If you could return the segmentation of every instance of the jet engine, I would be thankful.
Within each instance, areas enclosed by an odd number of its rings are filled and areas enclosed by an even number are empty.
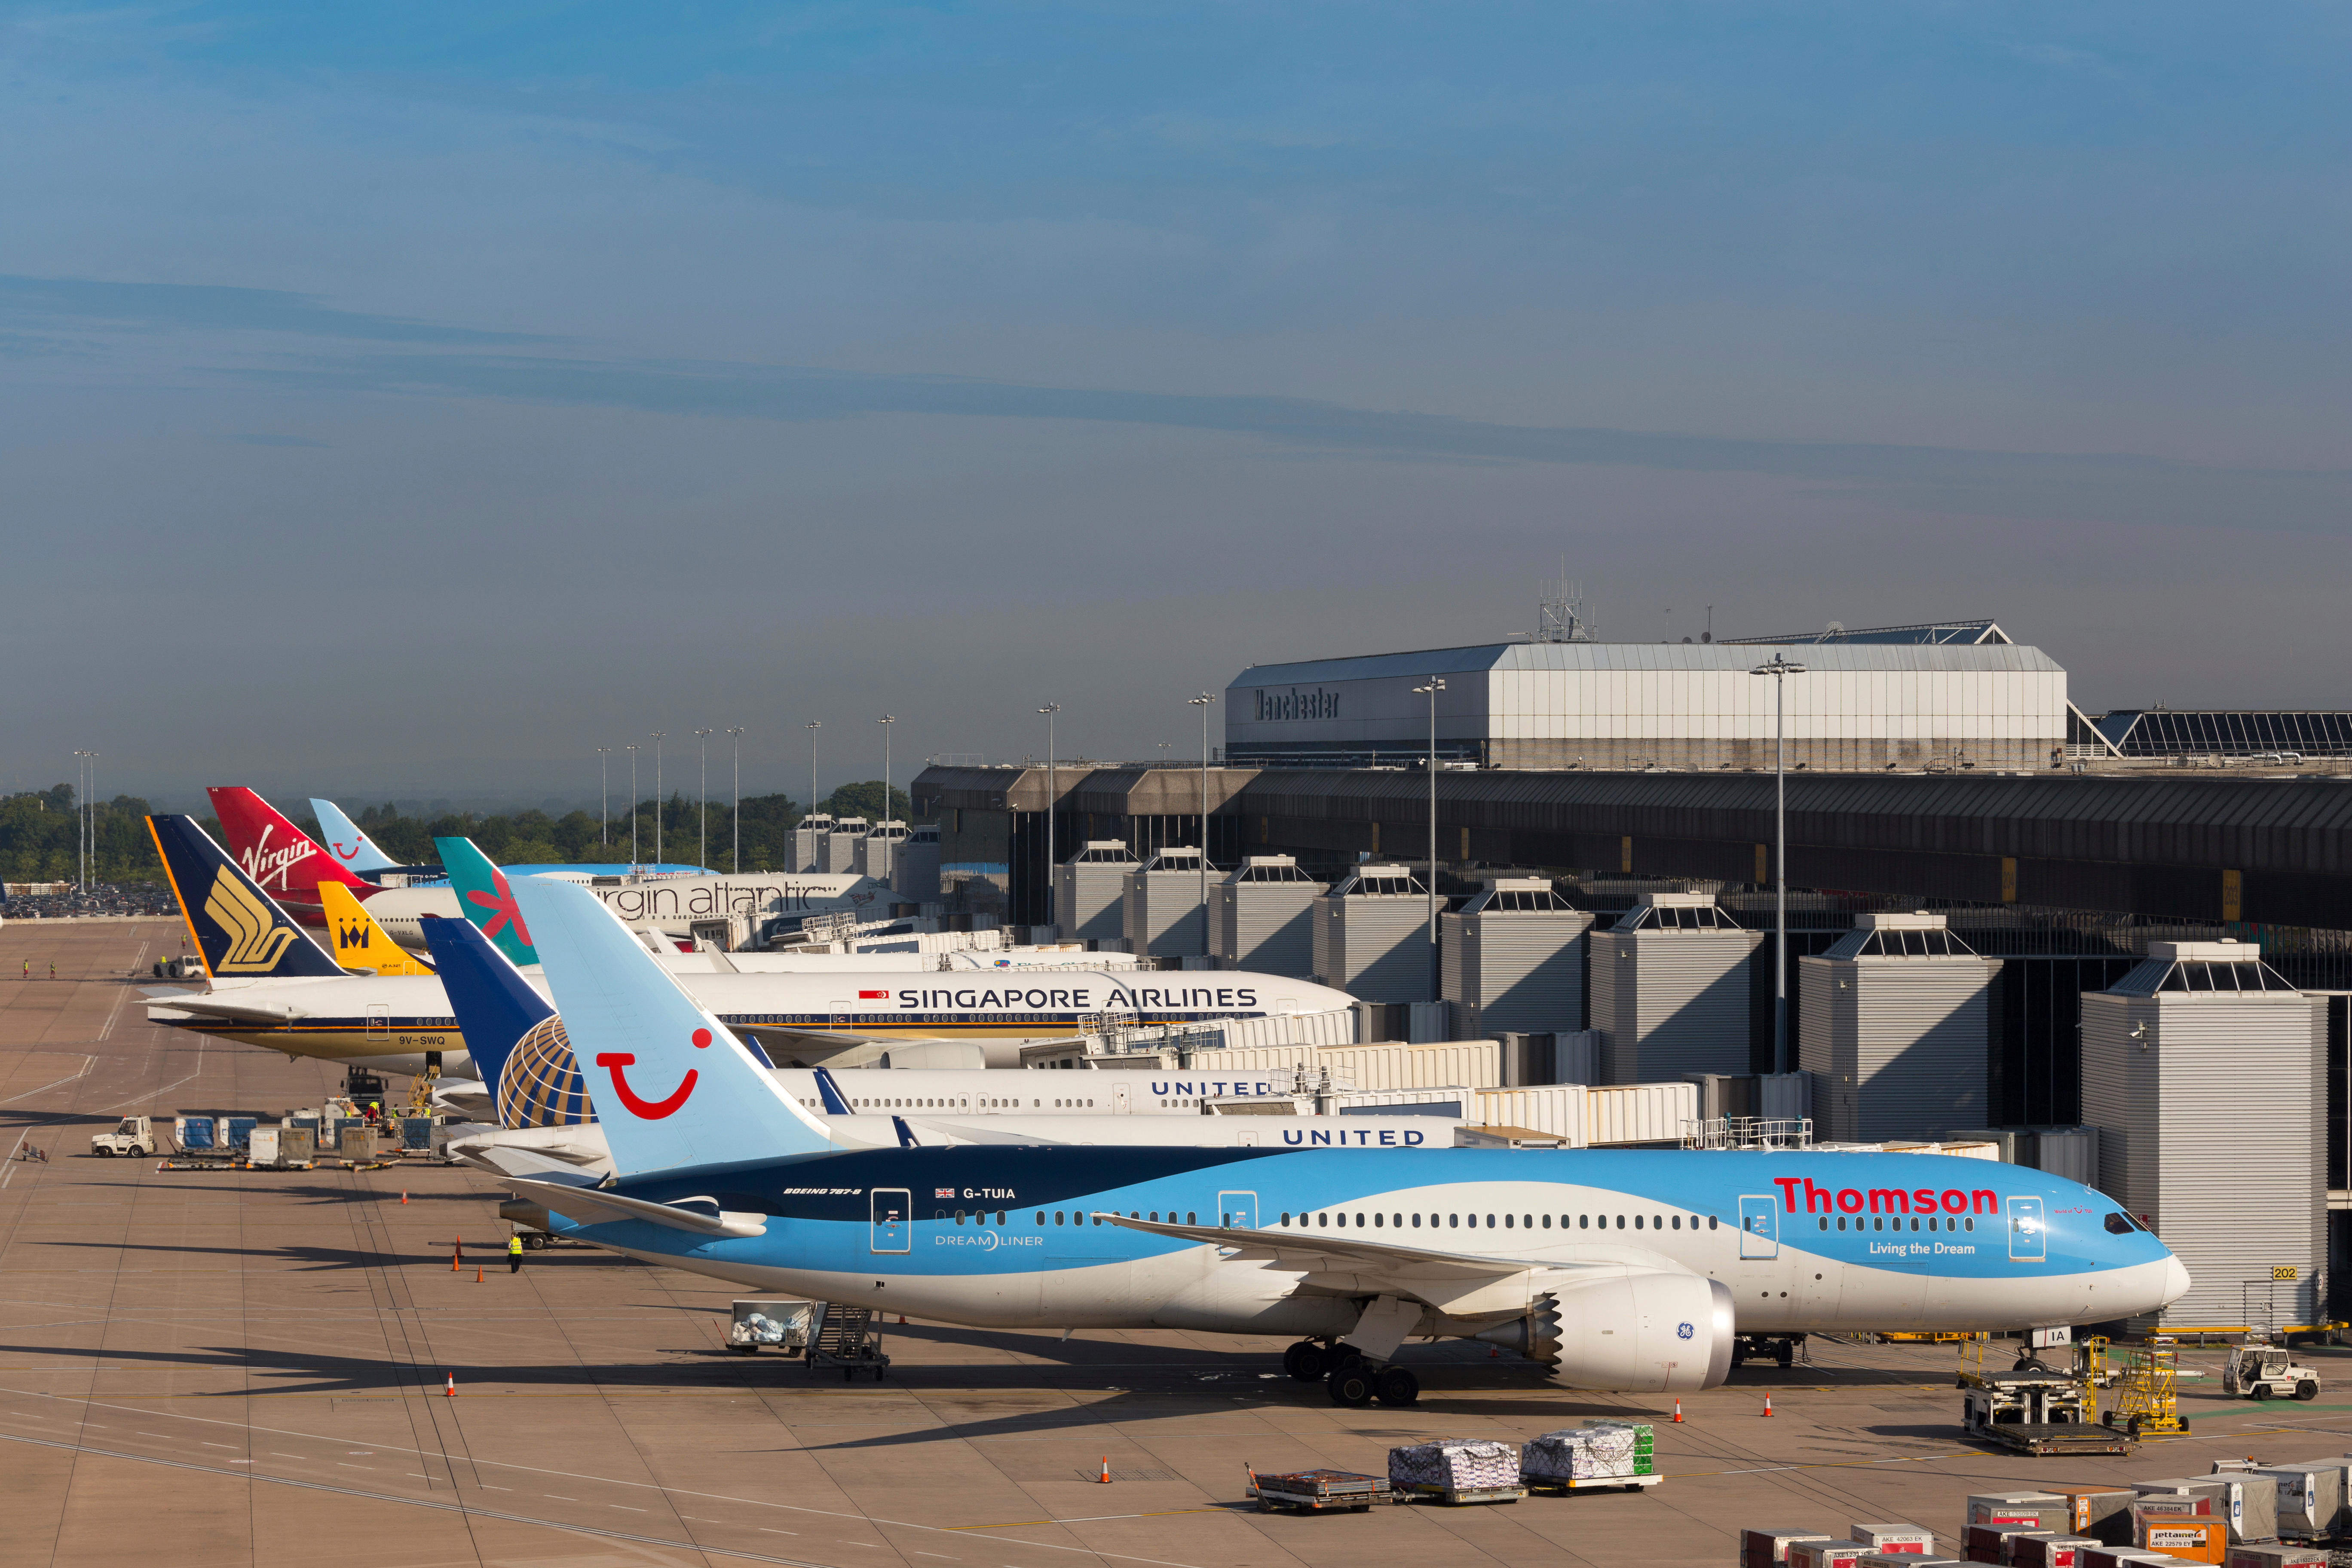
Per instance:
[[[1565,1270],[1546,1274],[1526,1316],[1487,1329],[1474,1337],[1510,1348],[1549,1366],[1556,1380],[1570,1386],[1619,1392],[1691,1393],[1720,1384],[1728,1374],[1736,1336],[1733,1300],[1727,1287],[1714,1279],[1681,1272]]]

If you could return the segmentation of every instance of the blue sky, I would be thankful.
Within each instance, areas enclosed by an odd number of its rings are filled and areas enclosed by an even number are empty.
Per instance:
[[[104,751],[115,786],[174,798],[208,781],[371,795],[581,795],[598,744],[746,724],[746,787],[805,787],[804,721],[827,721],[827,780],[880,771],[871,716],[898,712],[898,754],[1040,752],[1033,710],[1060,700],[1066,745],[1108,756],[1186,745],[1185,697],[1254,661],[1490,639],[1533,625],[1537,581],[1566,559],[1605,636],[1739,633],[1990,613],[2065,664],[2084,706],[2210,702],[2347,706],[2347,20],[2322,6],[746,6],[541,5],[8,7],[0,34],[0,486],[12,561],[0,786],[70,777],[73,747]]]

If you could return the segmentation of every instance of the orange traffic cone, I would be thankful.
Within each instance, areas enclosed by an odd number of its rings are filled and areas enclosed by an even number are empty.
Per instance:
[[[452,1271],[459,1271],[461,1267],[462,1248],[461,1244],[453,1253]]]
[[[1768,1393],[1765,1398],[1763,1409],[1761,1413],[1763,1417],[1771,1417],[1773,1414],[1770,1396]]]
[[[483,1266],[478,1261],[477,1282],[484,1282]]]
[[[445,1396],[453,1398],[455,1394],[454,1382],[454,1374],[446,1374],[445,1385]]]
[[[408,1194],[404,1189],[401,1194],[401,1202],[404,1206],[407,1205],[408,1202]]]
[[[1100,1484],[1111,1484],[1111,1478],[1108,1464],[1108,1457],[1104,1456],[1101,1462],[1101,1467],[1099,1479]]]
[[[1672,1418],[1673,1423],[1681,1423],[1685,1420],[1682,1411],[1681,1402],[1678,1397],[1675,1403],[1675,1407]]]

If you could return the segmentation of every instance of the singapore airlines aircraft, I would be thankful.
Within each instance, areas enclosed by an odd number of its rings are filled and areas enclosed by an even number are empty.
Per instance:
[[[1937,1156],[1800,1152],[1280,1151],[984,1146],[838,1152],[824,1125],[646,953],[614,915],[578,887],[526,879],[515,886],[620,1175],[607,1185],[513,1179],[516,1196],[548,1208],[559,1228],[618,1251],[759,1289],[982,1326],[1165,1328],[1300,1337],[1285,1358],[1294,1377],[1323,1376],[1335,1402],[1412,1404],[1419,1384],[1393,1354],[1411,1335],[1480,1339],[1522,1351],[1575,1387],[1662,1393],[1697,1390],[1724,1381],[1738,1334],[1851,1329],[1969,1330],[2052,1326],[2152,1312],[2186,1292],[2188,1273],[2158,1238],[2094,1189],[2027,1169]]]
[[[1195,973],[1058,968],[1024,971],[958,971],[900,974],[703,972],[685,976],[695,995],[780,1064],[878,1059],[886,1051],[897,1065],[1016,1067],[1023,1041],[1074,1036],[1084,1020],[1110,1012],[1140,1025],[1323,1011],[1349,1005],[1348,994],[1297,980],[1242,972]],[[437,975],[349,974],[188,817],[159,814],[148,821],[191,931],[213,977],[205,991],[148,989],[151,1022],[382,1072],[467,1074],[464,1040]],[[514,879],[514,889],[546,879]]]

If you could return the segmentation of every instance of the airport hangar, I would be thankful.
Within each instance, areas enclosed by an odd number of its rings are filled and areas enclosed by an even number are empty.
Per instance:
[[[2004,960],[1991,1091],[1996,1121],[2059,1124],[2080,1120],[2080,995],[2108,987],[2140,960],[2149,938],[2261,940],[2266,960],[2305,992],[2352,993],[2352,743],[2290,768],[2250,763],[2278,734],[2347,735],[2342,715],[2206,715],[2178,750],[2124,751],[2068,700],[2064,670],[2041,650],[2016,647],[1990,620],[1706,644],[1512,643],[1250,668],[1223,692],[1224,743],[1205,773],[1210,856],[1222,868],[1254,854],[1288,854],[1326,879],[1363,858],[1426,863],[1430,817],[1428,683],[1440,677],[1435,787],[1440,893],[1469,894],[1481,868],[1519,868],[1574,877],[1580,903],[1606,917],[1657,887],[1761,888],[1771,879],[1773,679],[1748,673],[1780,651],[1808,672],[1786,678],[1791,1038],[1801,958],[1825,951],[1869,910],[1971,910],[1977,951]],[[1019,924],[1051,921],[1045,859],[1048,798],[1058,859],[1097,839],[1124,839],[1139,856],[1202,841],[1200,763],[1108,764],[1078,760],[1055,765],[928,767],[911,785],[917,818],[940,822],[943,883]],[[2337,1206],[2352,1207],[2347,997],[2330,999],[2329,1184]],[[1750,992],[1752,1066],[1771,1069],[1769,943]],[[2180,766],[2228,757],[2215,735],[2238,735],[2236,766]],[[1548,766],[1504,765],[1539,752],[1559,760]]]

